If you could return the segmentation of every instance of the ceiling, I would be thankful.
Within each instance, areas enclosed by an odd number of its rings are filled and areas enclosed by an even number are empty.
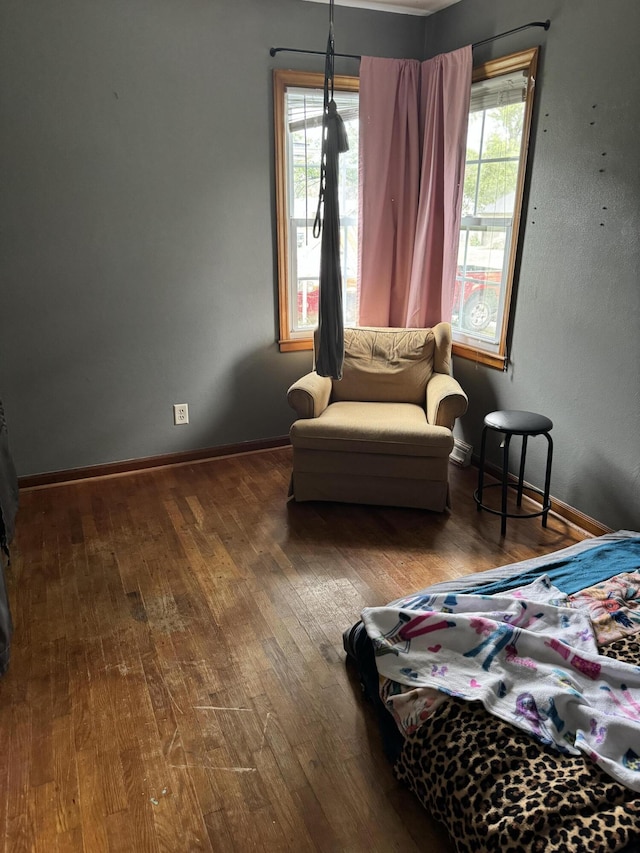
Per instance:
[[[380,11],[391,12],[423,16],[429,15],[454,4],[460,0],[334,0],[336,5],[349,6]],[[311,2],[321,2],[328,3],[330,0],[311,0]]]

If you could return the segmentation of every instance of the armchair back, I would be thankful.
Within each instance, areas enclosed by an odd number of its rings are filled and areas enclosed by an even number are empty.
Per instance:
[[[348,328],[344,330],[345,354],[342,380],[332,380],[331,402],[346,401],[371,402],[399,402],[425,405],[426,386],[434,372],[448,374],[450,369],[451,331],[449,324],[441,323],[431,329],[379,328]]]

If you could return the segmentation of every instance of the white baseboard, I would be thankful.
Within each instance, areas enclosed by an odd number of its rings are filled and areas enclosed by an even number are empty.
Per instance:
[[[473,451],[473,447],[465,442],[458,438],[454,438],[454,447],[449,457],[452,462],[462,467],[466,467],[470,465]]]

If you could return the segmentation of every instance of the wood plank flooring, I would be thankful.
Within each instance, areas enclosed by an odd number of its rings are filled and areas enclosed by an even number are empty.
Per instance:
[[[404,509],[286,503],[291,448],[282,449],[22,492],[12,566],[6,571],[15,628],[10,669],[0,683],[0,851],[58,853],[117,851],[323,851],[451,851],[445,834],[397,783],[383,756],[372,712],[360,702],[358,681],[344,663],[342,632],[356,621],[363,606],[380,604],[437,581],[550,552],[587,535],[553,515],[544,531],[539,519],[510,521],[505,540],[500,539],[498,518],[477,511],[472,499],[476,470],[451,468],[453,511],[442,515]]]

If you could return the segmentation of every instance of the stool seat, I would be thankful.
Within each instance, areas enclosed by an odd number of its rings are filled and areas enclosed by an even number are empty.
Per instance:
[[[501,516],[501,536],[506,535],[506,518],[529,518],[541,516],[543,528],[547,526],[547,517],[551,506],[550,497],[550,481],[553,450],[553,443],[549,433],[553,427],[552,421],[543,415],[527,411],[513,410],[498,410],[485,416],[482,437],[477,489],[474,493],[478,511],[483,510]],[[542,510],[530,513],[513,513],[507,511],[507,493],[509,485],[509,449],[511,440],[514,435],[521,436],[522,440],[521,454],[517,487],[517,506],[521,507],[523,492],[525,488],[542,496]],[[547,458],[544,490],[531,486],[525,486],[524,481],[525,464],[528,437],[543,435],[547,441]],[[484,486],[484,474],[487,430],[492,430],[504,433],[502,469],[502,482]],[[483,502],[483,490],[495,487],[501,488],[502,494],[501,509],[493,509]]]
[[[500,410],[487,415],[484,420],[485,425],[495,430],[521,435],[536,435],[550,431],[553,427],[552,421],[547,417],[533,412],[516,410]]]

